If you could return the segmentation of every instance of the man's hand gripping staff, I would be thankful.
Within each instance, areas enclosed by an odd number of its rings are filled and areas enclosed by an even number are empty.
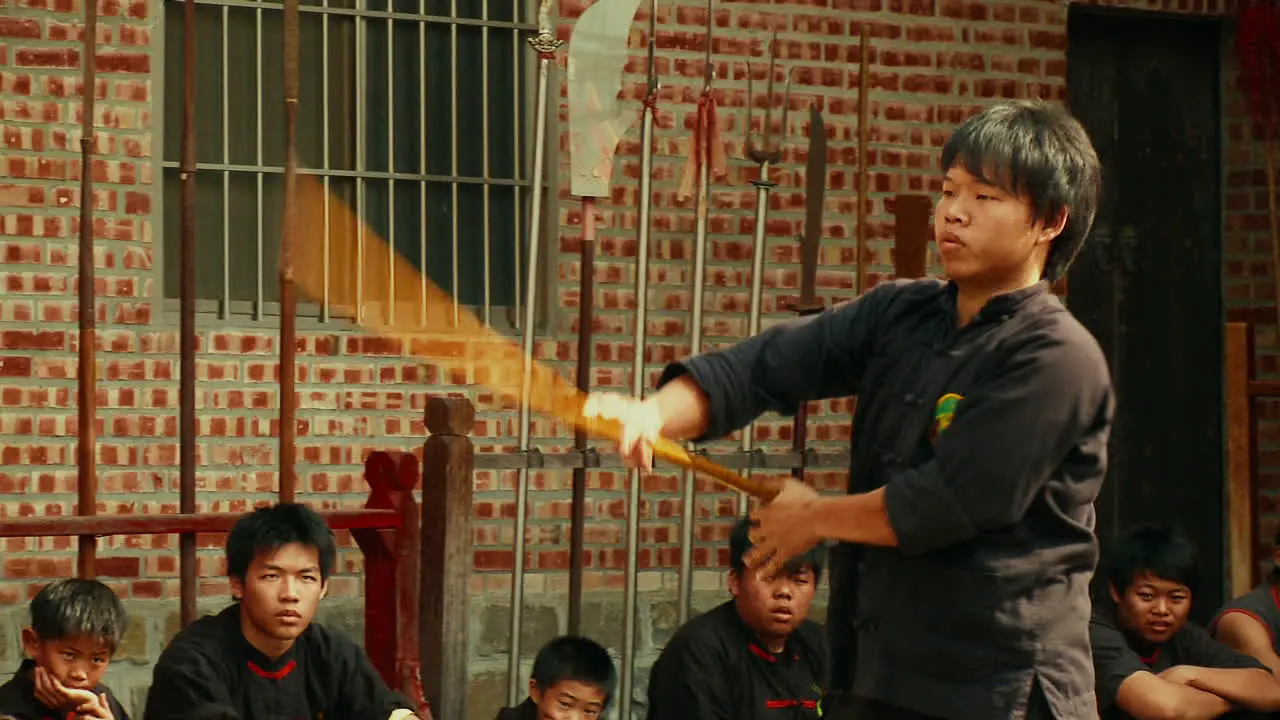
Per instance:
[[[758,568],[767,575],[781,571],[786,562],[818,544],[822,538],[812,532],[812,525],[803,519],[819,496],[815,490],[794,479],[745,478],[686,450],[675,440],[663,436],[669,433],[684,441],[699,434],[700,412],[664,412],[660,395],[644,400],[612,393],[593,393],[583,403],[582,416],[592,434],[616,439],[618,453],[627,467],[651,470],[656,457],[702,472],[731,487],[761,500],[765,505],[750,513],[757,526],[751,530],[752,550],[743,558],[749,567]],[[690,384],[688,395],[694,398],[699,391]],[[685,384],[686,378],[674,380],[670,387]]]

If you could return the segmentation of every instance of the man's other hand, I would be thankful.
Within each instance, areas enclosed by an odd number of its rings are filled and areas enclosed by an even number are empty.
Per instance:
[[[653,444],[660,438],[664,420],[656,403],[644,401],[633,397],[612,393],[594,393],[589,395],[584,405],[583,414],[586,419],[596,418],[614,421],[620,424],[622,431],[617,444],[617,451],[626,467],[651,470],[653,466]]]

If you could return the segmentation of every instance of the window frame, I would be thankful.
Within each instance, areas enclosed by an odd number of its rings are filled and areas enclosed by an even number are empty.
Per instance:
[[[154,323],[171,327],[180,324],[181,302],[177,297],[169,298],[165,266],[165,252],[180,253],[180,234],[169,235],[166,228],[166,203],[181,203],[180,194],[166,192],[166,174],[180,167],[179,161],[165,160],[168,132],[181,133],[181,125],[171,128],[166,124],[167,34],[168,13],[172,10],[182,11],[186,0],[161,0],[153,37],[152,112],[153,182],[150,189],[153,200],[152,227],[152,302]],[[553,331],[562,312],[558,296],[559,225],[561,180],[557,168],[558,139],[563,130],[558,111],[558,84],[562,81],[554,61],[549,67],[542,195],[542,214],[534,321],[534,333],[543,337]],[[528,54],[518,81],[526,91],[528,117],[521,137],[520,153],[528,171],[521,199],[519,226],[522,252],[527,249],[536,130],[536,98],[539,69],[536,53],[525,40],[535,35],[539,0],[518,0],[524,4],[522,50]],[[274,301],[263,301],[255,314],[253,300],[196,299],[196,323],[203,329],[249,328],[278,331],[281,320],[281,304]],[[299,332],[360,332],[352,311],[330,307],[327,317],[322,317],[320,304],[300,299],[297,303],[296,327]],[[491,304],[491,328],[501,333],[518,337],[523,320],[528,272],[522,272],[520,296],[516,305]],[[259,3],[230,0],[195,0],[198,5],[256,7]],[[482,319],[483,307],[463,304],[459,309]],[[422,334],[448,333],[452,328],[421,327]],[[559,24],[558,8],[553,4],[550,15],[553,28]],[[474,24],[478,21],[461,18],[463,24]],[[423,181],[431,181],[435,176],[422,174]],[[264,284],[275,278],[263,277]],[[350,174],[339,170],[338,176]]]

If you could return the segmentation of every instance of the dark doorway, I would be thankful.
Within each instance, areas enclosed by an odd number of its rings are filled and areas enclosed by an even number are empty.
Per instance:
[[[1099,532],[1104,558],[1116,533],[1142,522],[1174,523],[1186,531],[1202,553],[1205,581],[1193,604],[1193,618],[1202,621],[1222,603],[1224,587],[1222,334],[1219,63],[1221,42],[1219,24],[1213,20],[1071,6],[1068,21],[1068,104],[1090,133],[1103,165],[1103,195],[1093,232],[1068,276],[1068,306],[1097,337],[1109,359],[1119,402],[1110,448],[1110,471],[1099,505]]]

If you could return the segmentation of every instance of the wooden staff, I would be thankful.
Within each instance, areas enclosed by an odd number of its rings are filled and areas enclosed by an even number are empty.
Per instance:
[[[195,324],[196,158],[195,147],[196,71],[195,0],[184,0],[184,44],[182,144],[180,174],[181,211],[180,228],[180,373],[179,423],[180,445],[180,512],[187,514],[196,513],[195,443],[196,439],[195,387],[195,358],[196,328]],[[180,621],[183,627],[195,621],[197,609],[197,564],[194,532],[179,535],[180,549]]]
[[[83,67],[80,216],[79,253],[79,288],[78,441],[78,515],[91,516],[96,514],[97,485],[96,464],[96,346],[95,251],[92,211],[92,166],[96,88],[96,30],[98,23],[97,0],[85,0],[85,58]],[[96,577],[96,536],[86,535],[78,537],[78,574],[84,578]]]
[[[296,485],[295,465],[296,451],[296,302],[294,268],[294,258],[297,229],[297,166],[296,131],[299,91],[299,0],[283,0],[284,52],[285,155],[284,200],[279,270],[281,317],[279,384],[280,388],[280,503],[291,503],[295,501]]]

